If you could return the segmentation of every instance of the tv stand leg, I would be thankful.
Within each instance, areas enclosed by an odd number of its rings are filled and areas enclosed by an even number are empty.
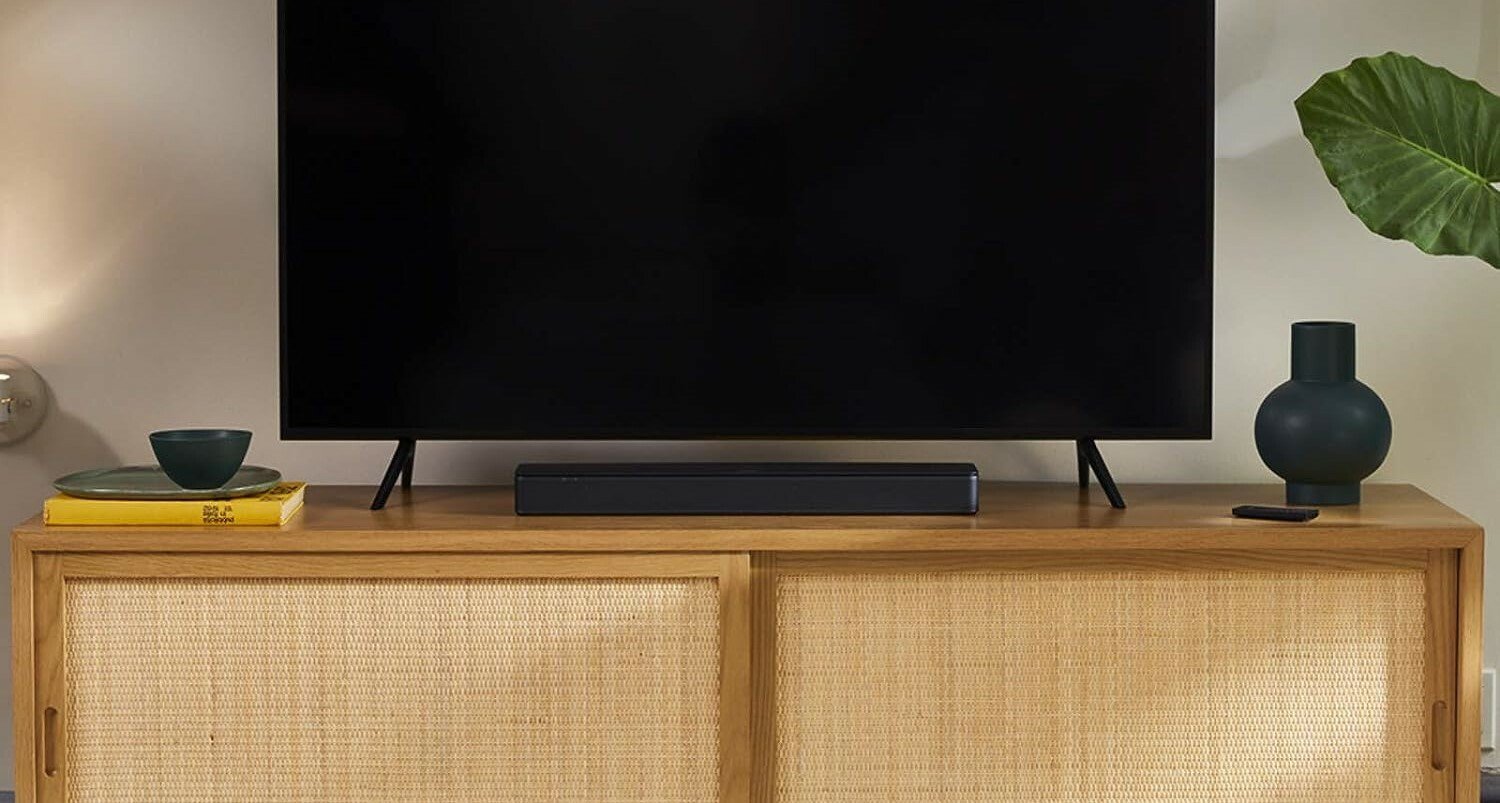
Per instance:
[[[379,510],[384,508],[390,494],[394,488],[398,479],[402,480],[403,488],[409,489],[411,485],[411,478],[414,468],[414,459],[416,443],[415,439],[400,439],[370,507],[371,510]]]
[[[1100,485],[1113,508],[1125,510],[1126,504],[1094,440],[1090,439],[1081,439],[1076,442],[1078,462],[1080,488],[1088,488],[1090,470],[1097,477]]]

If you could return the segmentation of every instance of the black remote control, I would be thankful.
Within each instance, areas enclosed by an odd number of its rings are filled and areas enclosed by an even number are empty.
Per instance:
[[[1320,514],[1317,509],[1307,508],[1278,507],[1254,505],[1244,505],[1232,508],[1232,513],[1235,517],[1294,522],[1306,522],[1315,518]]]

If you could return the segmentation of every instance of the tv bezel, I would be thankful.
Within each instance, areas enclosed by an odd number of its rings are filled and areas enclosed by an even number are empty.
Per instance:
[[[282,0],[277,0],[277,93],[278,305],[280,438],[286,441],[386,441],[407,439],[437,441],[932,441],[1055,440],[1211,440],[1213,415],[1215,106],[1214,85],[1216,62],[1216,3],[1208,0],[1204,35],[1208,44],[1205,89],[1202,99],[1206,150],[1204,181],[1200,190],[1205,216],[1203,268],[1208,300],[1205,322],[1203,409],[1200,422],[1180,427],[1104,427],[1083,429],[1007,427],[997,428],[921,428],[836,432],[790,428],[767,432],[714,432],[660,428],[648,430],[604,427],[581,428],[564,433],[525,431],[521,429],[459,429],[408,427],[373,428],[293,426],[289,424],[291,402],[287,327],[286,174],[286,125],[282,110],[285,69]],[[379,336],[406,337],[397,321],[388,333],[377,333],[371,347],[379,348]]]

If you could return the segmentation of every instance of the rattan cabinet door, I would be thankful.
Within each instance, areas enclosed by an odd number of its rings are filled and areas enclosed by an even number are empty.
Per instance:
[[[1408,803],[1452,798],[1452,775],[1431,752],[1429,728],[1448,726],[1434,700],[1451,699],[1452,665],[1435,633],[1452,623],[1431,604],[1443,566],[1419,553],[1384,564],[1339,566],[1325,556],[1311,565],[1283,556],[1284,566],[1237,568],[1234,556],[1134,558],[1135,565],[1119,569],[1097,554],[1075,568],[1066,555],[1023,558],[948,558],[925,570],[910,561],[864,559],[778,560],[775,576],[774,797],[780,803],[895,801],[1151,801],[1166,803],[1331,801]]]
[[[169,559],[156,559],[171,577],[131,576],[128,557],[63,561],[59,589],[61,690],[52,714],[52,755],[43,761],[42,799],[89,803],[285,800],[318,803],[385,801],[712,801],[720,799],[726,640],[743,640],[744,633],[726,630],[727,574],[738,574],[735,561],[714,556],[588,559],[496,558],[492,561],[415,556],[406,571],[466,576],[359,576],[347,558],[303,558],[291,576],[234,577],[235,569],[176,572]]]

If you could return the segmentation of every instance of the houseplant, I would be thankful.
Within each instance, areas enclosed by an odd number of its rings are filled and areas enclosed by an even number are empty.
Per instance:
[[[1352,211],[1369,229],[1387,238],[1406,240],[1429,254],[1475,256],[1500,269],[1500,191],[1493,185],[1500,180],[1500,99],[1477,83],[1409,56],[1391,53],[1357,60],[1344,69],[1325,74],[1295,102],[1304,132],[1331,181]]]
[[[1472,255],[1500,268],[1500,195],[1493,183],[1500,179],[1500,100],[1478,84],[1410,56],[1391,53],[1355,60],[1349,67],[1324,75],[1295,102],[1304,132],[1330,179],[1350,209],[1370,230],[1389,238],[1407,240],[1430,254]],[[1266,464],[1286,481],[1289,504],[1354,504],[1360,500],[1360,482],[1379,466],[1389,450],[1392,431],[1389,413],[1377,394],[1355,378],[1354,324],[1320,321],[1293,324],[1291,380],[1274,389],[1261,406],[1255,420],[1256,447]]]

